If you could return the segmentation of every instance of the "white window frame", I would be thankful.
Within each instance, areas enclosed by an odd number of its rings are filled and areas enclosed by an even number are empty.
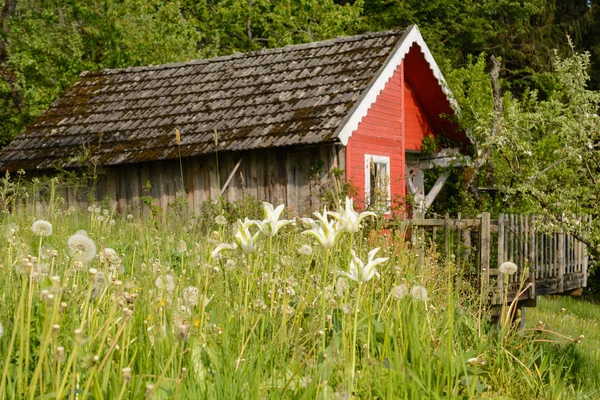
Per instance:
[[[370,170],[371,162],[382,164],[386,164],[387,168],[386,167],[387,174],[386,178],[387,186],[387,197],[386,206],[385,210],[376,209],[376,211],[382,211],[386,214],[391,214],[391,164],[390,157],[386,156],[367,154],[365,154],[364,159],[365,187],[365,205],[371,206],[371,185],[370,180],[371,172]]]

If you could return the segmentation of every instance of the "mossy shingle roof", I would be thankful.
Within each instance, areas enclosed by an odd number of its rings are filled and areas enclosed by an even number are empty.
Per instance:
[[[178,149],[174,132],[177,127],[181,133],[180,153],[183,158],[215,151],[214,132],[218,133],[219,151],[231,151],[328,142],[334,141],[344,120],[367,89],[401,40],[405,31],[390,31],[355,36],[236,55],[165,65],[87,72],[58,100],[0,153],[0,170],[47,169],[57,166],[70,167],[80,165],[84,153],[97,165],[110,165],[178,158]]]

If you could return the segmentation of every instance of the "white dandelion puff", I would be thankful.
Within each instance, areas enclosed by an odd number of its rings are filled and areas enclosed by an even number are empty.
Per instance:
[[[226,217],[222,215],[218,215],[215,219],[215,223],[219,225],[227,225],[227,221]]]
[[[50,222],[43,220],[38,220],[34,222],[33,223],[31,229],[34,234],[40,236],[44,236],[46,237],[51,235],[52,233],[52,225]]]
[[[75,234],[68,238],[67,244],[68,250],[70,255],[76,260],[86,264],[92,261],[96,255],[96,246],[93,240],[87,236],[80,234]]]
[[[300,255],[309,257],[312,256],[313,252],[313,250],[311,246],[307,244],[305,244],[298,248],[298,254]]]
[[[100,253],[100,257],[101,261],[110,263],[111,264],[118,263],[116,262],[120,261],[117,251],[111,248],[106,248]]]
[[[158,276],[155,282],[156,287],[161,290],[165,290],[169,293],[173,292],[175,288],[175,282],[173,276],[169,274],[164,275],[164,279],[163,276]]]
[[[409,292],[408,288],[405,284],[401,284],[396,286],[392,288],[391,294],[395,299],[400,300],[406,296]]]
[[[181,294],[182,299],[183,301],[188,307],[198,305],[199,293],[198,287],[190,286],[185,288],[184,288]]]
[[[428,300],[428,293],[426,288],[421,286],[415,286],[411,289],[410,294],[412,298],[418,301],[422,301],[424,302]]]
[[[177,245],[177,251],[180,253],[185,253],[187,250],[187,244],[184,240],[180,240]]]
[[[508,261],[501,264],[498,269],[501,274],[507,275],[511,275],[516,273],[518,269],[517,265],[512,262]]]

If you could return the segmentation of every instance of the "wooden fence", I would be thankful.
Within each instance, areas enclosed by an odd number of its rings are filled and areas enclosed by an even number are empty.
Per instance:
[[[406,221],[412,228],[412,243],[431,241],[443,250],[439,251],[445,258],[452,257],[458,268],[476,277],[482,291],[491,294],[492,304],[501,304],[506,294],[506,301],[513,301],[521,289],[526,288],[518,300],[535,302],[535,298],[540,295],[568,293],[587,285],[588,263],[589,258],[584,244],[571,235],[561,232],[550,232],[545,221],[534,216],[500,214],[498,219],[491,219],[489,213],[484,213],[476,218],[459,218],[417,219]],[[507,260],[517,264],[518,272],[505,279],[499,272],[499,266]]]

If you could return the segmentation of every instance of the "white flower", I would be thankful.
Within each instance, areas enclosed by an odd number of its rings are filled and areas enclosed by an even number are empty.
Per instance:
[[[298,253],[299,255],[308,256],[308,257],[312,256],[313,250],[311,246],[307,244],[305,244],[298,248]]]
[[[52,233],[52,225],[50,222],[43,220],[38,220],[33,223],[31,228],[33,233],[36,235],[41,236],[50,236]]]
[[[131,214],[129,214],[125,217],[129,220],[131,220],[135,217]]]
[[[233,250],[237,249],[237,245],[234,244],[222,243],[215,248],[211,254],[211,258],[215,258],[221,251],[226,250]]]
[[[227,225],[227,220],[225,216],[221,215],[220,215],[215,218],[215,223],[219,225]]]
[[[411,289],[410,293],[413,299],[424,302],[428,300],[428,293],[425,287],[419,286],[415,286]]]
[[[267,202],[263,202],[263,208],[265,219],[262,221],[254,221],[259,228],[266,236],[271,237],[275,236],[282,227],[286,225],[291,224],[295,221],[291,220],[279,220],[285,206],[282,204],[276,208],[271,204]]]
[[[366,265],[364,263],[361,259],[357,257],[353,250],[353,258],[350,264],[350,272],[340,271],[337,273],[358,282],[366,282],[373,278],[375,275],[379,276],[376,266],[385,262],[389,259],[387,258],[374,258],[376,254],[381,248],[375,248],[368,253],[368,261]]]
[[[189,307],[190,306],[194,306],[198,304],[199,295],[199,291],[197,287],[191,286],[184,288],[181,294],[182,299],[185,304]]]
[[[404,284],[403,284],[393,287],[391,293],[393,297],[399,300],[405,297],[409,292],[408,287]]]
[[[475,365],[479,364],[479,362],[478,358],[471,358],[467,360],[467,363],[471,365],[471,366],[475,366]]]
[[[511,275],[517,272],[518,268],[516,264],[512,262],[508,261],[501,264],[498,269],[501,274],[507,275]]]
[[[165,290],[169,293],[173,292],[175,288],[175,282],[173,276],[169,274],[164,275],[164,279],[163,276],[158,276],[155,282],[156,287],[161,290]]]
[[[243,223],[240,219],[237,222],[237,226],[236,231],[234,234],[234,239],[238,248],[240,248],[244,254],[248,255],[255,251],[256,244],[257,240],[259,236],[260,231],[257,231],[253,236],[250,232],[249,229],[251,225],[256,224],[256,221],[251,221],[247,217]]]
[[[353,206],[353,199],[346,197],[346,204],[345,209],[339,209],[339,212],[329,212],[329,216],[330,215],[337,219],[340,223],[343,229],[352,234],[357,232],[360,228],[360,223],[366,218],[370,216],[374,217],[378,216],[373,212],[363,212],[359,214],[358,212],[354,211]]]
[[[75,234],[68,238],[67,244],[68,250],[70,255],[76,260],[86,264],[92,261],[96,254],[96,246],[93,240],[87,236],[80,234]]]
[[[180,240],[178,243],[177,247],[177,251],[180,253],[185,253],[187,250],[187,244],[184,240]]]
[[[103,262],[105,261],[112,264],[118,261],[120,261],[118,255],[118,254],[115,249],[109,248],[105,248],[100,254],[100,258]]]
[[[316,212],[312,213],[317,217],[319,223],[310,218],[301,218],[302,222],[310,226],[312,228],[301,233],[313,236],[325,249],[330,249],[334,247],[337,241],[343,232],[338,221],[328,221],[327,216],[327,211],[325,208],[323,214]]]

